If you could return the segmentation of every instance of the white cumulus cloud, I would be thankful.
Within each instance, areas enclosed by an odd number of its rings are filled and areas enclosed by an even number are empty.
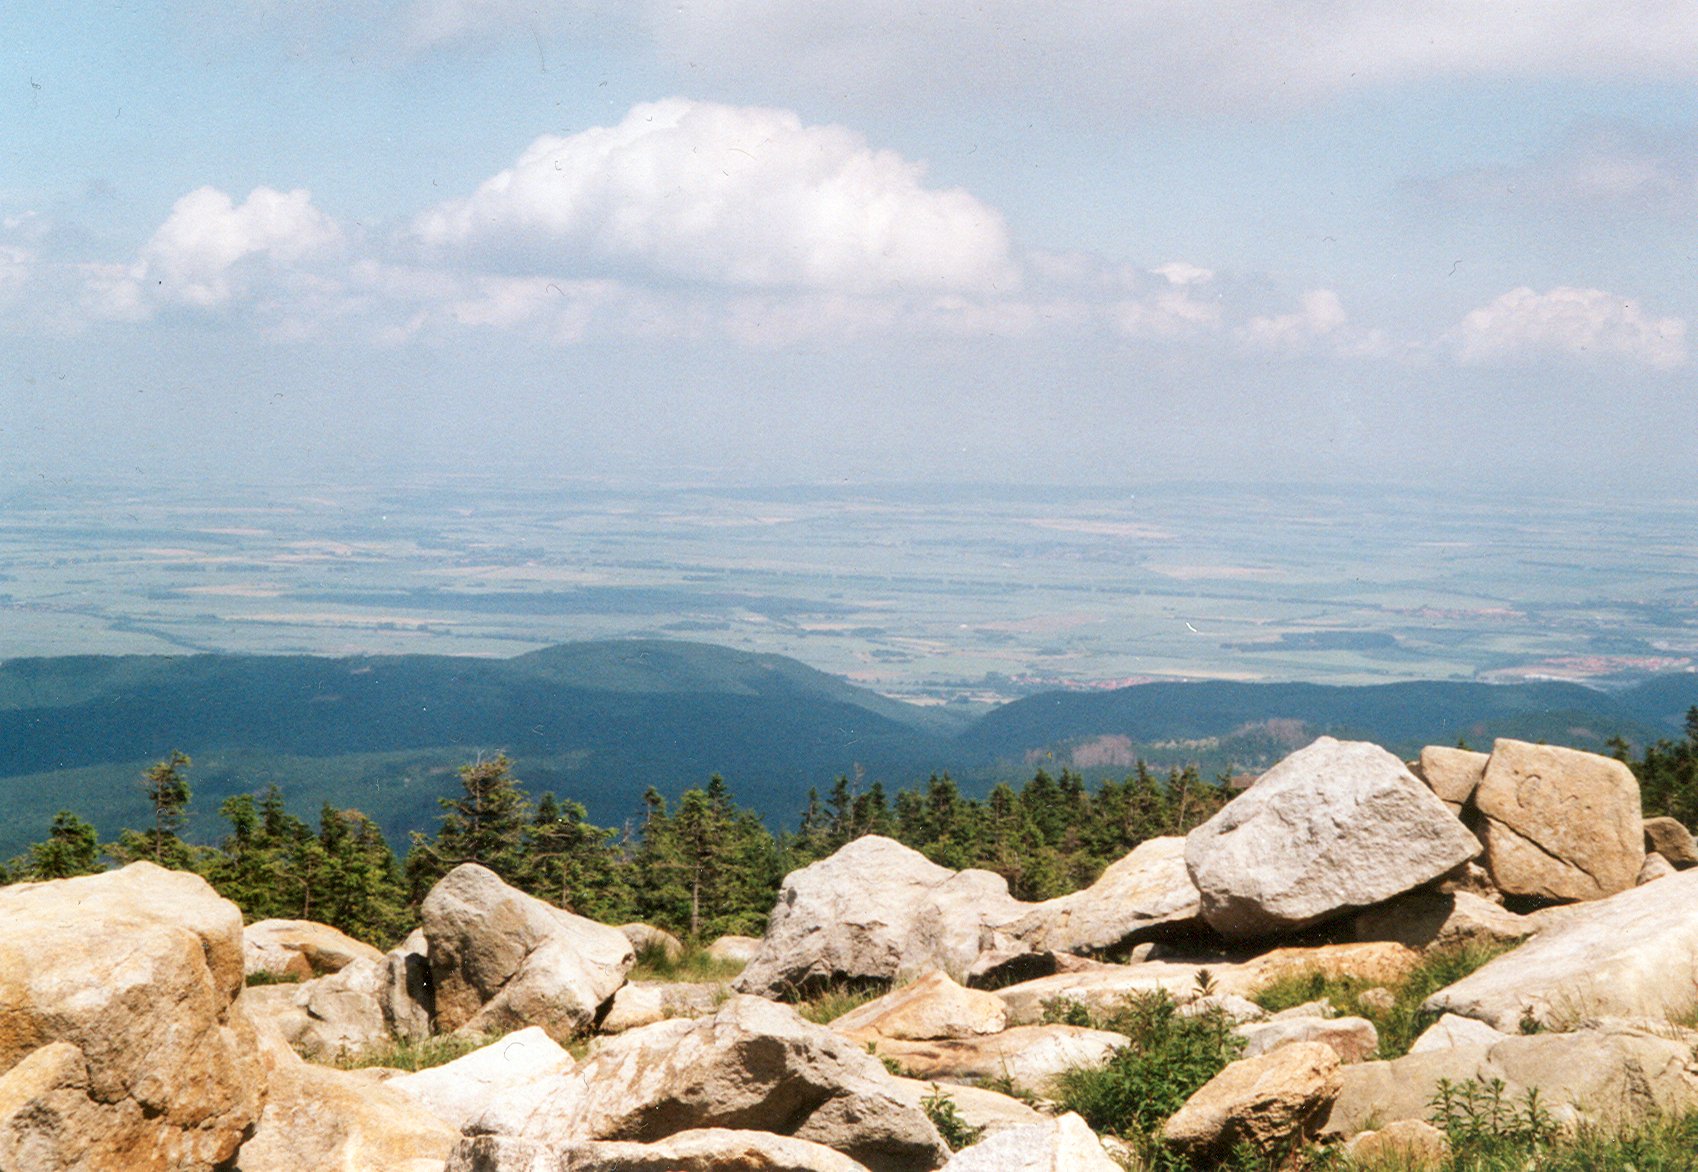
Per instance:
[[[222,308],[247,288],[250,262],[268,261],[279,266],[291,266],[339,242],[340,232],[332,220],[312,204],[310,193],[302,188],[285,193],[266,187],[257,188],[240,204],[214,187],[200,187],[177,200],[167,218],[140,250],[134,263],[93,266],[89,271],[89,305],[98,315],[129,319],[147,318],[160,304],[176,303],[204,309]]]
[[[535,140],[512,167],[487,180],[469,197],[444,204],[418,218],[415,232],[432,249],[516,258],[541,271],[592,270],[748,287],[864,291],[894,289],[985,291],[1009,287],[1019,281],[1002,216],[964,190],[927,187],[922,165],[868,145],[862,136],[841,126],[806,125],[790,111],[673,99],[635,106],[619,124]]]
[[[1681,365],[1687,360],[1686,323],[1677,317],[1649,317],[1637,303],[1598,289],[1561,286],[1542,293],[1527,287],[1516,288],[1468,314],[1456,329],[1459,357],[1466,363],[1510,361],[1552,354],[1623,359],[1664,371]]]

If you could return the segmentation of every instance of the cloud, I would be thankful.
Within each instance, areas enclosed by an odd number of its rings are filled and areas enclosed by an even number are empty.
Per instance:
[[[1105,311],[1117,331],[1127,336],[1166,339],[1189,337],[1215,330],[1220,326],[1223,311],[1219,297],[1214,295],[1197,296],[1198,292],[1214,281],[1214,271],[1186,262],[1173,261],[1150,270],[1151,275],[1162,277],[1167,286],[1141,298],[1112,302]]]
[[[129,264],[89,265],[87,306],[98,316],[134,320],[149,317],[160,305],[179,304],[206,310],[221,309],[250,287],[251,268],[263,262],[286,269],[339,243],[342,234],[332,220],[312,204],[310,193],[302,188],[285,193],[266,187],[256,188],[241,205],[236,204],[229,195],[213,187],[202,187],[177,199],[169,215]]]
[[[860,135],[839,126],[804,125],[794,112],[673,99],[638,105],[617,125],[535,140],[512,167],[487,180],[468,198],[447,202],[417,219],[416,235],[436,253],[524,259],[537,269],[638,275],[752,288],[797,288],[862,292],[881,289],[992,290],[1018,282],[1003,217],[962,189],[927,188],[922,165],[868,145]]]
[[[1522,286],[1467,314],[1454,333],[1459,357],[1465,363],[1511,362],[1556,354],[1597,358],[1618,358],[1666,371],[1687,361],[1686,324],[1680,318],[1649,318],[1637,303],[1594,288],[1556,287],[1543,294]]]

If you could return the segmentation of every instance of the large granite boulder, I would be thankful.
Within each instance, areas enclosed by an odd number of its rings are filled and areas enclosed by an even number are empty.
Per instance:
[[[510,1137],[478,1136],[459,1145],[445,1172],[758,1172],[878,1172],[820,1144],[760,1131],[711,1128],[688,1130],[649,1144],[626,1141],[576,1141],[550,1148]]]
[[[1121,1166],[1108,1156],[1101,1142],[1079,1115],[1069,1113],[1059,1117],[1022,1126],[1006,1128],[957,1153],[945,1167],[945,1172],[1121,1172]]]
[[[1579,750],[1508,740],[1497,740],[1474,800],[1481,817],[1487,865],[1498,888],[1508,894],[1559,900],[1592,900],[1633,888],[1645,856],[1639,785],[1631,771],[1620,761]]]
[[[1293,931],[1351,910],[1376,904],[1442,876],[1479,853],[1479,842],[1427,787],[1413,777],[1401,761],[1378,746],[1323,737],[1281,761],[1186,839],[1185,860],[1200,894],[1203,920],[1227,937],[1263,937]]]
[[[550,1075],[569,1073],[575,1066],[573,1058],[540,1027],[530,1027],[507,1035],[490,1044],[443,1065],[393,1077],[384,1084],[388,1090],[399,1093],[450,1126],[456,1134],[489,1106],[496,1096]]]
[[[684,949],[677,937],[661,928],[643,922],[634,922],[620,925],[619,930],[624,933],[637,953],[651,952],[675,963],[682,957]]]
[[[587,1030],[624,980],[635,958],[631,944],[623,932],[551,906],[508,886],[492,871],[476,864],[461,864],[437,883],[423,901],[421,919],[431,969],[437,1033],[499,1034],[537,1024],[562,1043]]]
[[[234,1165],[234,1172],[301,1172],[308,1169],[334,1169],[338,1172],[438,1172],[457,1139],[457,1130],[393,1088],[367,1077],[302,1061],[274,1030],[261,1029],[261,1052],[265,1061],[268,1092],[264,1110],[252,1135],[244,1141]]]
[[[1291,1044],[1319,1042],[1333,1049],[1343,1063],[1361,1062],[1373,1058],[1379,1047],[1378,1031],[1371,1021],[1357,1017],[1333,1017],[1305,1016],[1278,1018],[1263,1022],[1241,1024],[1233,1031],[1246,1040],[1242,1057],[1255,1057]]]
[[[1044,1096],[1056,1076],[1067,1069],[1100,1065],[1129,1042],[1121,1033],[1059,1024],[1017,1026],[997,1034],[976,1037],[930,1040],[885,1039],[874,1044],[877,1057],[893,1061],[908,1078],[955,1083],[1005,1082],[1019,1092]]]
[[[1643,824],[1647,852],[1658,854],[1677,869],[1685,869],[1698,864],[1698,844],[1689,830],[1679,821],[1671,817],[1659,816],[1644,819]]]
[[[296,984],[264,985],[248,989],[243,1002],[252,1016],[276,1029],[293,1049],[315,1061],[332,1062],[391,1041],[391,1031],[384,1013],[383,995],[386,970],[381,957],[377,960],[357,959],[333,974]]]
[[[1453,813],[1460,813],[1473,799],[1488,760],[1488,754],[1458,748],[1427,746],[1421,751],[1417,765],[1413,771]]]
[[[638,981],[625,984],[614,994],[609,1007],[597,1026],[598,1032],[610,1034],[621,1033],[672,1018],[693,1018],[711,1014],[723,1003],[727,991],[723,984],[701,982]]]
[[[1448,1012],[1481,1020],[1504,1032],[1517,1032],[1524,1017],[1558,1029],[1583,1018],[1605,1015],[1671,1018],[1683,1016],[1698,1004],[1698,871],[1688,871],[1593,902],[1568,908],[1531,939],[1428,998],[1421,1008],[1432,1013]]]
[[[1425,890],[1412,892],[1357,914],[1352,923],[1354,937],[1360,941],[1393,941],[1418,949],[1446,949],[1471,945],[1511,945],[1538,932],[1540,924],[1532,917],[1519,915],[1498,904],[1466,891],[1447,893]]]
[[[832,1028],[862,1045],[890,1039],[919,1040],[973,1037],[1001,1032],[1007,1025],[1007,1010],[1001,999],[988,992],[963,988],[943,973],[934,971],[911,983],[852,1010],[830,1022]]]
[[[330,926],[306,920],[268,919],[251,924],[244,929],[244,965],[247,976],[263,973],[300,980],[308,980],[337,972],[356,959],[381,961],[383,954],[376,949]]]
[[[379,995],[380,1008],[385,1022],[394,1038],[415,1043],[431,1035],[434,1013],[434,995],[432,987],[427,943],[422,930],[415,929],[401,944],[384,956]]]
[[[934,969],[963,975],[998,932],[1020,918],[1027,906],[1010,897],[1004,879],[987,871],[955,872],[931,862],[921,854],[890,839],[874,835],[856,839],[828,857],[785,876],[760,952],[732,986],[740,992],[772,997],[795,996],[839,981],[892,981]]]
[[[508,1091],[467,1128],[459,1159],[464,1163],[479,1148],[479,1136],[521,1141],[547,1153],[584,1140],[622,1140],[651,1144],[683,1130],[702,1128],[762,1129],[822,1144],[871,1167],[892,1172],[937,1168],[949,1152],[911,1090],[895,1082],[876,1058],[828,1028],[808,1023],[787,1006],[750,996],[734,996],[711,1018],[666,1021],[602,1041],[578,1070]]]
[[[1261,1056],[1234,1061],[1200,1088],[1162,1125],[1162,1140],[1196,1165],[1222,1159],[1242,1145],[1268,1155],[1316,1132],[1340,1089],[1340,1065],[1336,1053],[1328,1046],[1312,1042],[1286,1045]]]
[[[0,887],[0,1130],[0,1168],[62,1172],[202,1172],[227,1163],[261,1112],[265,1086],[252,1025],[238,1006],[244,978],[242,914],[198,876],[137,862],[117,871],[67,880]]]
[[[721,937],[710,944],[705,951],[709,959],[715,962],[728,965],[746,965],[758,955],[762,946],[762,939],[740,935],[729,935]]]
[[[1692,1062],[1693,1041],[1679,1032],[1617,1022],[1569,1033],[1508,1036],[1494,1043],[1429,1049],[1389,1061],[1362,1063],[1341,1068],[1341,1088],[1323,1127],[1323,1134],[1346,1136],[1401,1120],[1429,1119],[1441,1079],[1455,1084],[1503,1079],[1506,1101],[1519,1108],[1527,1091],[1536,1088],[1546,1109],[1561,1123],[1586,1119],[1602,1123],[1628,1122],[1658,1115],[1677,1117],[1698,1109],[1698,1070]]]
[[[922,1101],[935,1095],[942,1095],[953,1107],[957,1115],[966,1126],[978,1130],[986,1136],[1007,1128],[1042,1122],[1047,1118],[1021,1099],[982,1087],[959,1084],[947,1084],[897,1077],[894,1081],[914,1092]]]
[[[1026,950],[1065,953],[1097,953],[1115,950],[1198,921],[1200,914],[1200,896],[1185,867],[1185,838],[1176,836],[1150,839],[1108,867],[1091,887],[1034,905],[1007,932]]]

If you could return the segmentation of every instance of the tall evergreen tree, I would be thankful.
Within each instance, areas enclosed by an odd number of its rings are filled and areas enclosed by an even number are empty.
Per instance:
[[[174,750],[169,756],[148,768],[139,782],[150,806],[152,827],[147,830],[124,829],[108,851],[123,863],[146,860],[171,869],[195,870],[199,853],[181,838],[181,832],[187,821],[191,792],[186,773],[192,761],[185,753]]]
[[[32,845],[29,850],[26,874],[28,878],[36,880],[63,879],[102,871],[98,834],[93,826],[69,810],[61,810],[54,817],[46,840]]]
[[[523,851],[530,805],[520,782],[511,774],[512,763],[504,752],[490,760],[480,760],[459,768],[462,795],[437,799],[443,813],[438,834],[431,840],[415,832],[405,866],[414,900],[421,899],[431,885],[455,866],[473,862],[493,870],[507,882],[517,884],[524,869]]]

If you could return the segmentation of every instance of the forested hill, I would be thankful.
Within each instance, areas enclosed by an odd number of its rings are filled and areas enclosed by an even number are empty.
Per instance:
[[[1049,693],[1008,704],[971,723],[959,714],[898,703],[789,659],[688,642],[633,640],[570,644],[505,659],[423,656],[329,658],[305,656],[63,657],[0,662],[0,856],[38,837],[56,809],[73,807],[109,834],[144,815],[135,779],[146,764],[178,748],[194,757],[195,807],[212,835],[221,799],[277,782],[294,809],[311,815],[322,802],[368,811],[394,840],[434,824],[437,797],[455,790],[457,765],[505,749],[532,793],[550,790],[581,800],[595,821],[616,826],[637,811],[648,785],[673,794],[721,772],[743,802],[777,822],[795,819],[810,785],[826,789],[838,773],[859,774],[893,789],[918,785],[933,771],[950,771],[974,791],[996,779],[1019,780],[1037,764],[1098,774],[1121,772],[1138,757],[1163,766],[1197,761],[1208,771],[1258,768],[1321,732],[1374,740],[1403,753],[1422,745],[1509,736],[1596,748],[1617,734],[1640,744],[1681,734],[1681,717],[1698,699],[1698,675],[1667,676],[1611,694],[1567,684],[1492,685],[1436,682],[1346,688],[1299,684],[1174,683],[1095,693]]]

